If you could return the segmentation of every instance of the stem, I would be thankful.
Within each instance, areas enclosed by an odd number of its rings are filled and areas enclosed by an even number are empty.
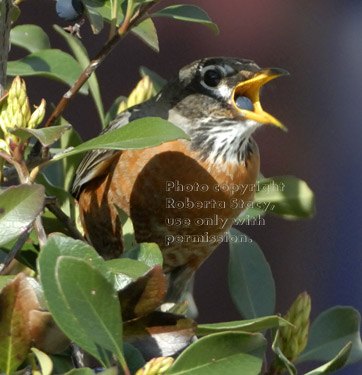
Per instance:
[[[78,239],[84,241],[84,237],[82,235],[78,230],[75,225],[74,221],[64,213],[58,205],[56,201],[56,199],[51,199],[47,196],[46,202],[46,206],[48,209],[50,211],[66,226],[73,238]]]
[[[26,241],[28,239],[31,232],[31,227],[29,227],[18,239],[10,251],[5,258],[1,268],[0,275],[4,275],[6,273],[6,269],[14,258],[18,255]]]
[[[7,66],[9,47],[9,43],[11,24],[12,15],[14,7],[12,0],[2,0],[2,5],[0,23],[0,98],[4,96],[5,92],[6,78]]]
[[[117,15],[118,1],[116,0],[111,0],[112,15],[110,16],[112,17],[110,25],[109,39],[110,39],[115,35],[116,31],[117,19]]]
[[[18,160],[13,162],[13,164],[18,174],[19,178],[21,184],[30,184],[31,182],[29,172],[25,163],[24,160]],[[42,248],[45,244],[47,240],[46,232],[45,232],[41,217],[42,216],[38,215],[33,224],[33,226],[38,238],[40,247]]]
[[[50,116],[45,125],[47,127],[54,125],[54,124],[68,106],[70,102],[79,91],[81,87],[85,84],[91,75],[101,64],[104,60],[114,49],[117,45],[128,33],[132,28],[136,26],[144,20],[147,12],[161,0],[156,0],[146,3],[142,6],[133,18],[131,14],[133,5],[133,0],[129,0],[128,6],[125,18],[117,34],[112,37],[104,46],[95,58],[91,61],[87,67],[79,77],[75,83],[63,96]]]
[[[2,158],[6,160],[9,164],[14,164],[14,161],[12,157],[4,152],[0,151],[0,158]]]

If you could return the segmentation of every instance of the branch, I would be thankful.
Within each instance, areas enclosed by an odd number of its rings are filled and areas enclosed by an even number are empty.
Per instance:
[[[156,0],[146,3],[140,7],[136,14],[132,17],[130,8],[129,6],[124,20],[116,35],[113,36],[104,46],[95,58],[91,61],[87,67],[79,77],[71,89],[65,93],[52,113],[44,126],[48,127],[53,125],[65,110],[74,96],[78,93],[80,89],[87,81],[91,75],[101,64],[104,60],[114,49],[117,45],[131,30],[133,28],[142,22],[148,17],[147,12],[161,0]],[[134,2],[130,1],[131,5]]]
[[[9,42],[11,25],[12,15],[14,7],[12,0],[2,0],[1,16],[0,21],[0,98],[4,96],[5,92],[6,78],[7,66],[9,47]]]
[[[46,206],[50,212],[52,212],[66,227],[69,231],[73,238],[78,239],[84,241],[84,238],[81,233],[77,229],[74,221],[64,213],[58,205],[56,201],[56,198],[47,197],[46,200]]]
[[[18,255],[22,248],[25,243],[29,237],[30,233],[31,233],[32,227],[30,226],[18,239],[10,251],[5,258],[3,263],[1,266],[0,275],[4,275],[6,274],[6,270],[9,265],[14,258]]]

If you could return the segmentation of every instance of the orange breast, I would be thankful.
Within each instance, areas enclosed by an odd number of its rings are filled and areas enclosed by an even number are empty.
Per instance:
[[[121,224],[114,203],[131,216],[135,229],[137,242],[156,242],[160,247],[164,256],[164,267],[165,271],[187,264],[196,269],[221,241],[224,234],[232,224],[232,219],[240,215],[247,203],[252,201],[256,179],[259,171],[259,154],[256,144],[252,155],[246,164],[237,165],[229,163],[218,165],[199,160],[197,153],[190,151],[188,141],[179,140],[143,150],[128,150],[120,153],[106,175],[97,178],[87,183],[80,196],[79,200],[81,219],[88,238],[102,256],[106,258],[118,257],[122,250]]]

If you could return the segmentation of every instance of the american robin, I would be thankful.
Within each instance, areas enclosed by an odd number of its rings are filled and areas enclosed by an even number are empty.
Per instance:
[[[95,150],[87,153],[78,167],[71,192],[79,201],[80,216],[86,237],[102,256],[107,259],[118,257],[123,251],[121,224],[116,205],[128,214],[133,221],[137,243],[154,242],[158,244],[164,257],[163,267],[169,282],[166,300],[175,302],[180,299],[192,275],[223,239],[234,218],[238,216],[253,199],[260,164],[258,146],[250,135],[263,124],[284,128],[280,122],[262,109],[259,98],[260,87],[273,78],[287,74],[285,70],[277,68],[262,69],[251,60],[219,57],[200,59],[181,69],[178,75],[167,84],[158,95],[119,114],[102,133],[109,132],[126,124],[133,120],[149,116],[167,119],[188,134],[191,140],[177,140],[146,149],[125,151]]]

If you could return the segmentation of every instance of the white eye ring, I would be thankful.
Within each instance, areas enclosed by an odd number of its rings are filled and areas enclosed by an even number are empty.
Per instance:
[[[209,65],[205,67],[204,67],[201,72],[201,76],[202,78],[201,83],[205,88],[209,89],[216,88],[224,77],[226,76],[226,71],[222,66],[216,65]],[[210,77],[207,76],[208,72],[210,72]],[[216,75],[212,76],[213,72]],[[215,82],[212,81],[215,80]],[[216,76],[218,75],[219,77]]]

